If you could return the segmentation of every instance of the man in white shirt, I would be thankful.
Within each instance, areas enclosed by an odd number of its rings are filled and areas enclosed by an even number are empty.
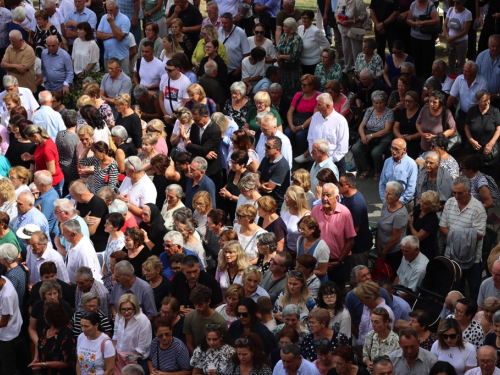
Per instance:
[[[19,374],[20,370],[17,366],[20,354],[17,346],[22,324],[22,317],[20,312],[18,295],[12,283],[2,275],[0,281],[0,314],[2,318],[0,323],[0,354],[1,372],[4,374]]]
[[[465,373],[465,375],[500,375],[500,369],[496,367],[498,359],[496,348],[489,345],[485,345],[480,347],[477,351],[477,363],[478,367],[473,368]]]
[[[62,234],[67,241],[72,244],[67,253],[67,269],[70,279],[71,285],[76,286],[75,275],[76,269],[82,266],[89,267],[92,271],[94,278],[98,280],[102,279],[101,267],[95,250],[93,245],[89,238],[85,237],[82,233],[80,223],[74,218],[63,223],[62,230]]]
[[[149,90],[157,93],[159,89],[159,85],[163,75],[164,75],[164,66],[163,62],[154,56],[154,43],[147,41],[142,44],[141,48],[142,58],[138,59],[135,65],[133,78],[136,86],[143,85]]]
[[[3,85],[5,90],[0,93],[0,112],[6,112],[7,108],[4,103],[2,99],[6,93],[10,92],[14,92],[18,94],[20,98],[21,102],[21,106],[25,108],[27,112],[29,121],[31,120],[34,113],[39,107],[39,105],[30,89],[22,87],[19,87],[19,84],[17,78],[11,75],[5,75],[3,78]]]
[[[48,238],[44,232],[40,231],[36,231],[31,235],[29,249],[32,250],[27,252],[26,266],[28,267],[30,277],[29,284],[33,285],[41,281],[41,279],[39,271],[42,264],[48,261],[54,262],[57,268],[57,278],[67,283],[70,281],[64,260],[60,254],[50,246],[48,246]]]
[[[442,91],[446,93],[446,94],[450,94],[450,91],[454,82],[454,80],[450,78],[447,74],[447,63],[442,60],[434,60],[432,67],[432,76],[428,78],[434,78],[438,79],[442,86]]]
[[[265,111],[258,114],[259,118],[261,116],[260,125],[262,133],[261,134],[257,145],[255,149],[259,157],[259,165],[265,157],[265,145],[267,141],[268,137],[275,136],[281,139],[282,145],[281,152],[283,156],[288,162],[291,170],[293,161],[293,156],[291,144],[289,138],[283,133],[277,129],[277,119],[271,112]]]
[[[170,122],[172,114],[177,108],[184,105],[189,99],[189,95],[187,92],[187,88],[191,83],[188,77],[187,77],[180,72],[180,62],[176,59],[169,59],[166,65],[166,69],[167,73],[162,76],[159,88],[159,102],[163,115],[164,122]]]
[[[155,204],[157,195],[156,187],[148,176],[143,172],[141,160],[136,156],[132,156],[124,160],[126,177],[119,188],[119,194],[115,196],[115,199],[119,199],[126,202],[129,210],[134,216],[139,225],[142,221],[142,207],[147,203]]]

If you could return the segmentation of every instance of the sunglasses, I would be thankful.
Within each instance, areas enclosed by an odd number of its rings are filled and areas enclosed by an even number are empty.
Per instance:
[[[218,324],[206,324],[206,329],[209,330],[218,330],[221,326]]]
[[[272,149],[276,148],[267,144],[265,144],[265,148],[269,150]]]
[[[297,270],[292,270],[288,272],[287,275],[290,276],[298,278],[302,278],[304,277],[302,272]]]
[[[242,215],[237,213],[236,215],[238,219],[245,218],[246,216],[247,215]]]
[[[255,35],[263,35],[266,33],[263,31],[254,31]]]
[[[325,339],[321,340],[314,340],[313,342],[314,346],[327,345],[331,344],[331,342],[329,340]]]
[[[236,315],[238,318],[241,317],[247,318],[249,315],[249,313],[247,312],[236,312]]]
[[[292,178],[291,181],[296,184],[299,184],[299,180],[298,180],[294,178]]]
[[[169,69],[165,68],[166,71],[170,73],[175,71],[177,69]]]
[[[443,334],[445,333],[441,334],[441,335],[443,339],[443,340],[452,339],[452,340],[456,339],[458,335],[457,333],[453,334]]]
[[[250,341],[246,338],[242,338],[235,340],[235,344],[238,345],[247,345],[249,342]]]

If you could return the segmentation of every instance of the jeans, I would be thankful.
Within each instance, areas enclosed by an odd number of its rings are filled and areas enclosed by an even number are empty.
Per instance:
[[[360,172],[370,170],[370,166],[369,162],[366,157],[366,153],[370,152],[372,158],[374,163],[374,171],[376,174],[380,174],[382,170],[383,166],[383,162],[382,157],[390,146],[390,142],[382,142],[378,145],[366,145],[361,142],[360,138],[352,148],[352,152],[354,156],[356,163],[356,169]]]
[[[344,157],[337,162],[335,162],[336,167],[337,166],[339,173],[339,177],[343,175],[342,174],[346,173],[346,166],[345,157]]]
[[[482,263],[474,263],[471,268],[466,270],[462,270],[463,274],[461,282],[460,290],[465,296],[465,281],[467,280],[469,287],[470,297],[477,301],[480,286],[481,284],[481,269]]]
[[[295,146],[298,154],[300,155],[304,153],[308,148],[308,143],[307,139],[308,133],[308,129],[301,130],[293,134],[288,126],[284,130],[284,134],[289,138],[293,148]]]
[[[64,183],[65,181],[63,177],[63,180],[57,184],[58,185],[53,186],[54,189],[58,194],[61,199],[64,195],[63,194],[63,189]]]

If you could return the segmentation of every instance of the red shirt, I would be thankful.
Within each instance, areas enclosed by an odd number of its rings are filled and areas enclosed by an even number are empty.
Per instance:
[[[50,138],[45,141],[43,145],[39,144],[36,148],[34,154],[34,160],[36,168],[36,171],[47,170],[47,162],[54,161],[55,167],[55,174],[51,177],[53,177],[53,186],[55,186],[61,182],[65,178],[59,164],[59,156],[57,148],[53,140]]]
[[[138,227],[137,221],[133,215],[131,215],[131,217],[127,220],[125,222],[123,226],[120,230],[121,230],[124,234],[127,228]]]

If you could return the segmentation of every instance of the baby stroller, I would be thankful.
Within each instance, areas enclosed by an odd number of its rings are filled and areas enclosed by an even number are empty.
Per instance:
[[[429,329],[434,332],[436,331],[440,316],[446,297],[450,291],[459,289],[462,273],[461,268],[457,262],[443,256],[438,256],[428,262],[426,269],[426,273],[417,293],[408,289],[404,286],[399,285],[394,287],[394,289],[402,291],[411,295],[415,300],[411,310],[425,310],[429,315],[431,323]]]

